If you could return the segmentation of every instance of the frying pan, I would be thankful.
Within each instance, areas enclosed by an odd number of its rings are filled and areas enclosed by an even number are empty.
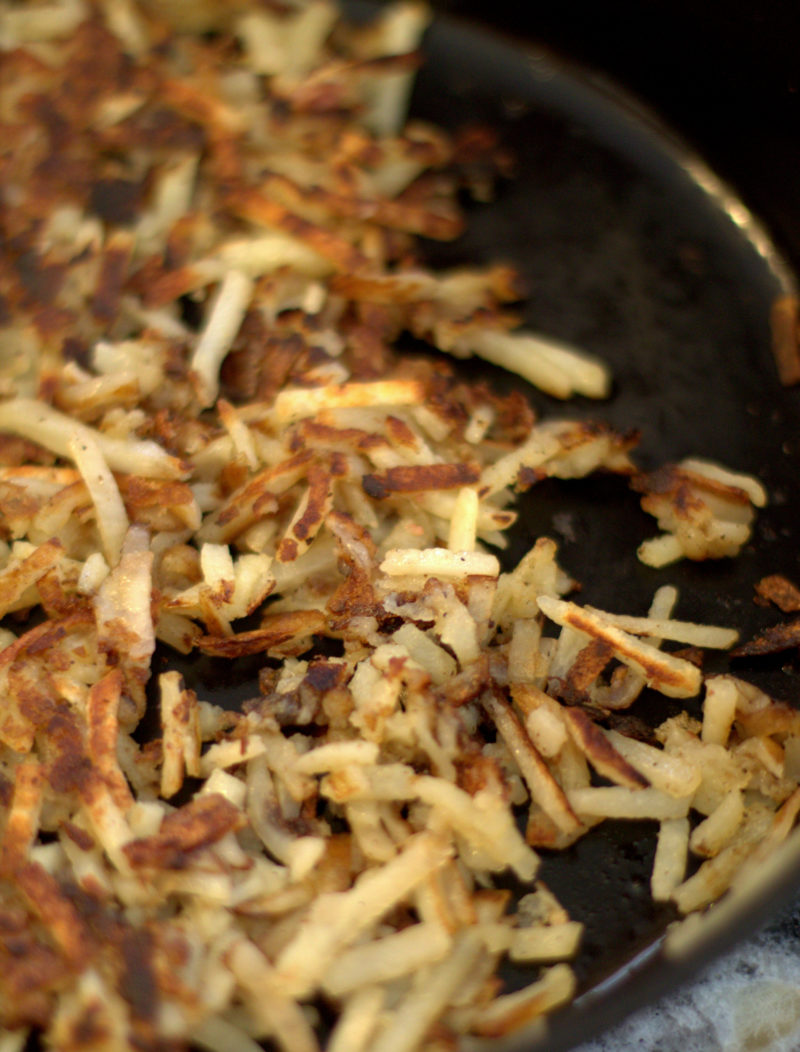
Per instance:
[[[452,128],[476,118],[493,125],[518,160],[517,178],[500,186],[494,203],[472,209],[468,234],[453,245],[430,247],[430,263],[442,266],[500,257],[514,262],[527,284],[526,320],[531,326],[600,354],[612,365],[617,385],[607,405],[570,404],[566,412],[605,418],[618,427],[642,430],[638,459],[644,468],[695,453],[760,476],[771,493],[770,507],[759,518],[753,542],[737,559],[650,570],[632,557],[637,545],[655,530],[618,481],[550,482],[527,493],[508,555],[514,563],[540,533],[558,537],[563,565],[583,584],[582,601],[617,610],[644,612],[656,586],[668,581],[679,586],[678,617],[737,626],[745,639],[777,617],[753,603],[753,584],[767,573],[799,574],[800,391],[780,387],[772,358],[768,320],[773,298],[794,291],[793,267],[800,261],[800,149],[790,131],[799,114],[791,46],[799,16],[778,4],[763,17],[736,5],[638,4],[604,5],[592,15],[569,3],[526,14],[504,1],[491,7],[453,0],[426,37],[426,58],[413,101],[414,113]],[[729,905],[676,956],[663,936],[675,916],[649,902],[648,881],[655,843],[655,824],[606,823],[570,850],[544,859],[543,877],[587,930],[577,969],[583,995],[552,1022],[546,1039],[512,1041],[511,1048],[565,1050],[691,976],[700,965],[764,923],[800,883],[799,851],[791,848],[749,895]],[[708,671],[730,670],[784,700],[797,702],[800,667],[792,654],[750,662],[721,660]],[[635,713],[655,724],[676,711],[660,697],[640,700]],[[609,72],[682,129],[677,135],[635,97],[613,85]],[[528,392],[541,413],[565,412],[545,396]],[[482,365],[474,368],[500,386],[509,381]],[[504,978],[516,986],[527,977],[509,972]]]
[[[493,203],[470,206],[468,234],[452,244],[428,246],[428,261],[436,268],[505,258],[516,265],[527,285],[525,320],[533,327],[602,355],[613,368],[616,389],[608,403],[557,405],[536,391],[527,392],[540,413],[602,418],[619,428],[641,430],[638,462],[645,468],[696,453],[761,477],[771,493],[771,505],[759,516],[755,537],[739,559],[653,570],[636,562],[635,548],[656,530],[623,483],[613,478],[541,483],[523,497],[505,563],[515,563],[537,535],[550,534],[560,540],[561,564],[582,583],[582,601],[622,612],[643,613],[658,585],[674,582],[680,590],[679,618],[738,627],[745,639],[777,618],[752,602],[753,584],[768,572],[800,577],[798,468],[800,464],[800,392],[780,387],[771,354],[768,316],[774,297],[794,291],[792,264],[800,261],[800,224],[791,228],[793,201],[782,193],[755,190],[756,165],[748,145],[740,187],[769,224],[758,221],[728,184],[739,186],[734,153],[710,120],[709,152],[724,180],[644,106],[588,69],[518,36],[534,37],[537,27],[520,25],[516,11],[501,1],[491,12],[451,0],[426,36],[426,59],[411,102],[414,114],[451,128],[478,120],[493,126],[517,160],[517,178],[501,182]],[[723,910],[676,954],[674,937],[665,934],[676,917],[669,907],[651,904],[648,885],[655,844],[655,823],[605,823],[567,851],[543,858],[543,877],[573,916],[586,924],[585,944],[576,965],[581,991],[577,1002],[553,1019],[546,1038],[516,1037],[508,1047],[535,1052],[565,1050],[691,975],[694,969],[763,922],[787,898],[800,877],[796,845],[765,874],[758,887]],[[632,5],[604,15],[642,38],[681,42],[683,30],[697,30],[692,49],[680,51],[684,79],[690,58],[702,73],[703,35],[721,47],[717,34],[689,24],[689,12],[649,4],[649,18]],[[568,6],[545,14],[540,31],[560,50],[600,69],[605,26],[574,23],[578,12]],[[233,706],[252,694],[257,665],[243,661],[233,687],[212,659],[170,662],[217,701]],[[659,63],[616,37],[620,75],[635,89],[636,79],[660,111],[675,119],[681,102],[658,77]],[[735,672],[785,701],[797,697],[800,669],[793,654],[732,664]],[[655,725],[679,709],[662,697],[643,696],[635,714]],[[731,128],[727,106],[739,103],[740,82],[731,71],[729,89],[704,111],[725,114],[723,130]],[[488,366],[469,362],[462,368],[501,387],[515,381]],[[512,988],[530,980],[530,974],[509,968],[503,975]],[[706,125],[688,120],[683,130],[699,142]],[[685,98],[692,118],[696,87]],[[662,60],[661,69],[674,76],[674,62]],[[729,667],[721,657],[707,671]]]
[[[591,15],[568,3],[527,15],[503,0],[488,8],[468,0],[445,0],[425,40],[425,59],[412,100],[413,114],[453,129],[477,120],[493,126],[516,159],[517,177],[501,182],[492,203],[470,206],[468,232],[454,243],[428,245],[427,262],[438,268],[501,259],[515,263],[526,283],[525,322],[605,357],[615,373],[614,395],[600,406],[579,400],[565,407],[530,389],[537,411],[606,419],[619,428],[641,430],[637,460],[645,469],[695,453],[761,477],[772,498],[758,520],[753,541],[737,560],[679,564],[657,572],[636,562],[635,548],[656,530],[623,483],[614,478],[541,483],[524,496],[505,560],[513,565],[539,534],[557,537],[564,568],[582,583],[581,600],[603,608],[643,614],[657,586],[671,582],[679,587],[679,618],[738,627],[744,639],[777,619],[775,613],[753,604],[753,584],[769,572],[800,578],[800,425],[800,391],[780,387],[771,353],[768,315],[774,298],[794,291],[793,265],[800,263],[800,193],[793,197],[800,154],[786,124],[799,105],[787,86],[792,57],[786,45],[799,18],[778,7],[759,23],[744,8],[653,3],[605,5]],[[655,845],[655,823],[604,823],[567,851],[543,858],[543,878],[587,931],[576,967],[581,991],[575,1003],[552,1019],[546,1037],[519,1036],[503,1047],[536,1052],[566,1050],[692,976],[699,967],[768,920],[800,882],[800,851],[793,843],[750,891],[723,907],[676,950],[673,910],[650,902],[649,877]],[[706,671],[730,670],[785,701],[800,697],[800,664],[791,654],[748,661],[709,660]],[[209,658],[180,666],[190,683],[219,684],[216,700],[234,706],[254,689],[246,666],[232,688]],[[646,695],[636,704],[635,715],[656,725],[680,708],[666,698]],[[500,388],[516,382],[486,364],[468,362],[463,370]],[[503,976],[511,989],[532,979],[523,969],[508,968]],[[681,136],[653,115],[652,106],[681,128]],[[608,72],[637,94],[616,87]]]
[[[800,391],[780,387],[771,354],[768,316],[774,297],[794,291],[792,260],[800,262],[800,216],[795,230],[786,219],[795,202],[779,192],[755,192],[756,169],[748,150],[732,150],[718,126],[730,129],[729,104],[755,122],[759,108],[743,109],[731,44],[729,81],[716,69],[718,96],[695,112],[703,81],[675,100],[666,74],[640,60],[641,50],[616,35],[612,51],[596,24],[571,23],[569,4],[560,18],[550,10],[541,26],[520,25],[518,10],[501,2],[492,10],[450,0],[425,37],[425,59],[411,103],[414,114],[453,129],[478,120],[493,126],[516,159],[517,177],[500,183],[494,202],[471,206],[467,233],[455,243],[428,245],[427,260],[436,268],[505,258],[517,266],[526,284],[525,322],[603,356],[613,368],[616,389],[608,403],[572,402],[565,408],[530,388],[528,394],[538,411],[607,419],[619,429],[641,429],[637,461],[646,468],[695,453],[760,476],[771,493],[770,507],[760,513],[753,542],[738,559],[701,564],[683,563],[657,572],[636,562],[635,548],[656,530],[621,480],[597,478],[572,483],[549,479],[524,495],[505,561],[511,566],[542,533],[557,537],[564,567],[582,583],[581,601],[612,610],[642,614],[659,584],[678,585],[680,618],[736,626],[745,639],[777,618],[753,603],[753,585],[768,572],[799,577]],[[800,881],[800,853],[791,847],[754,890],[724,908],[676,953],[668,932],[676,914],[650,901],[649,878],[655,845],[655,823],[604,823],[566,852],[543,857],[543,877],[573,916],[587,925],[583,949],[576,964],[581,996],[552,1020],[545,1039],[521,1035],[507,1046],[524,1052],[565,1051],[687,979],[702,965],[771,917]],[[644,105],[597,72],[609,55],[634,89],[637,72],[659,110],[674,117],[687,105],[686,134],[699,140],[707,125],[724,180]],[[239,664],[235,685],[212,658],[176,662],[188,681],[207,691],[215,684],[214,700],[235,707],[255,690],[259,661]],[[793,654],[733,664],[731,670],[785,701],[797,697],[800,669]],[[773,222],[769,234],[727,182],[737,183],[735,161],[748,153],[742,183]],[[655,725],[680,708],[666,698],[644,695],[635,714]],[[485,364],[468,361],[462,369],[501,388],[516,381]],[[658,19],[667,9],[648,5],[666,39],[680,40],[680,5],[666,31]],[[531,979],[526,970],[509,968],[502,974],[511,989]],[[533,42],[540,27],[559,53]],[[628,34],[648,36],[641,12]],[[705,666],[709,672],[729,667],[723,656]]]

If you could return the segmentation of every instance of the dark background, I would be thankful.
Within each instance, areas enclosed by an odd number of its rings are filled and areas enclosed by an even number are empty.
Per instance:
[[[697,148],[718,174],[734,185],[745,202],[761,218],[796,270],[800,270],[800,3],[725,0],[619,0],[587,5],[561,0],[536,5],[520,0],[433,0],[437,8],[465,18],[491,24],[519,39],[527,38],[610,76],[644,101]]]

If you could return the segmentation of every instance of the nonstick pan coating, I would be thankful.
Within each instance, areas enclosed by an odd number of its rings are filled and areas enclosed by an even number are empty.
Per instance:
[[[759,515],[753,541],[738,559],[651,570],[635,560],[636,545],[656,531],[623,481],[599,478],[572,483],[549,480],[525,494],[506,560],[514,564],[536,536],[547,534],[559,540],[562,565],[582,583],[581,601],[623,612],[644,613],[657,586],[671,582],[679,587],[678,617],[738,627],[744,639],[777,617],[753,602],[753,586],[764,574],[780,572],[799,579],[800,392],[780,387],[771,353],[768,318],[773,299],[794,289],[792,275],[758,223],[695,154],[628,96],[540,50],[442,16],[431,27],[412,105],[414,114],[453,129],[477,120],[493,126],[516,159],[517,177],[500,182],[494,202],[470,206],[468,233],[454,243],[429,245],[428,261],[438,267],[501,259],[515,263],[526,283],[525,320],[536,329],[602,355],[613,368],[616,386],[609,402],[558,404],[530,388],[527,393],[541,414],[582,415],[642,431],[637,460],[645,468],[694,453],[759,476],[770,492],[770,506]],[[756,928],[786,897],[795,877],[789,872],[751,906],[746,917],[734,916],[700,952],[678,965],[663,960],[659,949],[664,930],[676,917],[670,908],[651,904],[648,883],[655,843],[655,823],[606,823],[567,851],[543,859],[543,877],[574,916],[586,924],[585,943],[576,967],[583,996],[554,1020],[547,1040],[513,1047],[565,1049],[685,978],[705,959]],[[795,655],[757,661],[708,664],[710,672],[728,668],[780,698],[794,702],[800,683]],[[217,690],[215,700],[234,707],[256,692],[257,667],[241,663],[234,686],[212,659],[180,662],[188,681]],[[655,725],[679,709],[668,698],[643,696],[634,712]],[[502,388],[518,380],[472,361],[463,369]],[[521,985],[530,975],[508,971],[508,983]]]

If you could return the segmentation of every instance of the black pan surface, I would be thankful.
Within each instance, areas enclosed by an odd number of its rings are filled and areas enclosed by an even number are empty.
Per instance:
[[[770,492],[770,506],[759,515],[753,541],[738,559],[651,570],[636,561],[635,549],[655,528],[623,481],[598,478],[571,483],[549,480],[526,493],[505,560],[513,564],[540,534],[556,537],[564,567],[582,583],[581,601],[621,612],[644,613],[657,586],[672,582],[681,590],[677,617],[739,627],[744,639],[778,618],[752,601],[757,579],[775,571],[800,580],[800,490],[800,391],[780,387],[771,354],[768,318],[774,297],[794,290],[792,274],[761,227],[729,188],[649,112],[618,90],[544,51],[446,17],[439,17],[426,36],[425,59],[412,102],[413,114],[453,129],[478,121],[494,126],[516,159],[517,177],[500,182],[494,202],[469,206],[468,233],[454,243],[429,245],[428,262],[439,267],[502,259],[515,263],[527,285],[524,320],[536,330],[571,341],[604,357],[614,369],[615,389],[608,403],[576,401],[564,406],[529,388],[528,395],[542,415],[579,415],[642,431],[637,460],[645,468],[695,453],[761,477]],[[703,961],[754,929],[785,900],[796,878],[789,872],[741,917],[736,917],[699,952],[677,966],[660,953],[661,939],[675,914],[650,902],[648,883],[655,843],[655,823],[606,823],[566,852],[544,858],[543,876],[573,915],[586,923],[586,938],[577,966],[582,996],[555,1019],[546,1040],[514,1046],[559,1052],[617,1020],[642,1002],[686,979]],[[775,659],[733,663],[732,670],[783,700],[799,697],[800,666],[794,653]],[[233,706],[256,693],[257,664],[240,666],[234,686],[209,658],[180,664],[185,676],[205,689],[217,683],[217,701]],[[633,711],[655,725],[678,709],[667,698],[645,695]],[[487,365],[470,362],[463,369],[502,388],[517,381]],[[522,970],[504,975],[512,986],[531,980]],[[728,668],[723,657],[708,670]]]
[[[612,366],[617,383],[609,403],[557,405],[537,392],[530,395],[542,414],[579,413],[642,430],[638,459],[644,468],[695,453],[760,476],[770,491],[770,507],[760,516],[752,544],[737,559],[648,570],[634,558],[635,547],[655,530],[618,479],[568,483],[552,480],[528,492],[509,555],[512,562],[543,532],[560,540],[562,563],[583,585],[582,600],[608,609],[644,612],[656,587],[668,581],[680,589],[678,616],[738,627],[745,638],[777,617],[753,603],[753,584],[766,573],[799,574],[800,392],[780,387],[771,353],[768,313],[775,297],[793,290],[793,276],[758,222],[690,149],[640,105],[614,87],[543,51],[443,20],[428,34],[426,60],[414,100],[415,113],[452,128],[477,117],[496,127],[518,160],[518,178],[501,185],[494,203],[472,209],[468,234],[454,244],[430,248],[435,266],[502,257],[518,266],[527,284],[526,322],[602,355]],[[659,953],[660,937],[673,916],[649,902],[648,881],[654,846],[654,823],[608,823],[567,852],[544,858],[543,877],[587,927],[578,973],[585,995],[557,1020],[543,1046],[551,1051],[569,1047],[661,990],[685,980],[702,956],[670,966]],[[720,664],[784,700],[796,701],[800,668],[794,655],[774,659]],[[704,950],[711,955],[762,922],[781,895],[771,890],[741,918],[734,918]],[[637,702],[636,713],[656,724],[674,711],[662,697]]]

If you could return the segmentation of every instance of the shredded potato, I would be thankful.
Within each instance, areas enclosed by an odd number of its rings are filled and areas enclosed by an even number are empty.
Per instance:
[[[503,396],[436,361],[402,356],[404,331],[459,359],[474,353],[559,397],[607,397],[611,374],[593,355],[515,327],[516,274],[505,264],[438,273],[425,268],[419,238],[450,240],[463,230],[462,191],[472,189],[469,146],[404,112],[429,11],[414,0],[384,6],[372,22],[348,25],[329,0],[273,4],[135,0],[0,0],[2,174],[8,232],[0,252],[0,906],[0,1045],[21,1049],[30,1037],[59,1052],[182,1049],[247,1052],[266,1045],[292,1052],[403,1052],[460,1047],[534,1026],[574,996],[583,924],[545,887],[537,851],[565,849],[603,820],[648,820],[659,830],[651,894],[685,912],[704,908],[789,834],[800,809],[800,717],[732,676],[708,677],[672,644],[729,649],[737,631],[673,619],[677,591],[659,587],[649,611],[606,612],[563,598],[576,588],[550,537],[535,538],[513,568],[503,553],[515,495],[545,478],[576,479],[603,470],[628,479],[664,532],[639,553],[649,565],[736,554],[767,497],[759,481],[697,458],[642,476],[631,459],[636,440],[596,421],[538,420],[520,390]],[[702,721],[682,714],[664,722],[646,744],[605,723],[646,688],[703,705]],[[226,668],[237,690],[242,659],[259,673],[251,698],[227,710],[169,665],[175,652]],[[505,988],[498,972],[505,958],[528,970],[522,989]],[[501,175],[504,157],[484,129],[481,167]],[[796,588],[775,578],[763,592],[796,611]],[[496,884],[507,873],[529,890],[517,902]],[[689,854],[704,861],[687,878]]]

